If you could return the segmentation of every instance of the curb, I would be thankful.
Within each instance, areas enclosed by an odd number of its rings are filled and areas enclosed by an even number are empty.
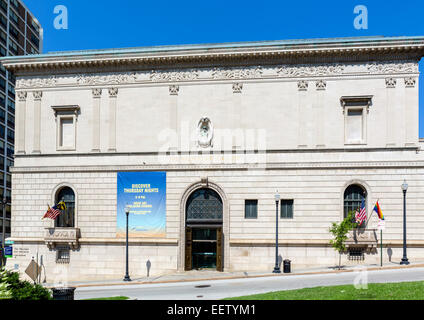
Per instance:
[[[277,277],[290,276],[328,274],[332,274],[354,272],[358,271],[353,269],[345,270],[341,270],[325,271],[307,272],[283,274],[269,274],[255,275],[241,276],[219,277],[206,278],[190,279],[172,280],[154,281],[140,281],[117,283],[103,283],[91,284],[69,285],[76,288],[90,287],[113,286],[143,285],[144,284],[164,284],[169,283],[188,282],[192,282],[218,280],[244,279],[249,278]],[[366,271],[392,270],[399,269],[405,269],[420,268],[424,267],[424,264],[418,264],[414,265],[398,266],[376,267],[366,267]],[[50,289],[54,287],[47,286],[46,288]]]

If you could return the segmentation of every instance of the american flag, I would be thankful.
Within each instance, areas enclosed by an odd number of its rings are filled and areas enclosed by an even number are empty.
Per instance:
[[[356,222],[360,225],[365,221],[367,217],[366,212],[365,205],[365,201],[366,200],[362,199],[360,211],[359,208],[356,212],[355,216]]]
[[[66,206],[64,202],[62,201],[55,205],[51,209],[49,205],[48,208],[47,212],[44,215],[42,219],[47,218],[54,220],[65,210],[66,210]]]

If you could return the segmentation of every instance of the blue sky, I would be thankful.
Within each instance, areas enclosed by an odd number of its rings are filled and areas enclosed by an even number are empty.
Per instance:
[[[382,35],[383,36],[405,36],[424,35],[424,0],[411,0],[401,1],[395,0],[377,1],[355,0],[321,1],[247,0],[172,1],[114,0],[24,0],[25,4],[38,18],[44,29],[44,52],[72,50],[114,48],[159,45],[272,40]],[[365,5],[368,9],[368,30],[355,30],[353,23],[355,15],[353,11],[356,5]],[[68,10],[68,30],[54,29],[54,8],[58,5],[65,5]],[[420,136],[424,138],[424,100],[420,98]],[[420,97],[424,96],[424,85],[422,75],[420,81]],[[420,65],[420,72],[424,71],[424,61]]]

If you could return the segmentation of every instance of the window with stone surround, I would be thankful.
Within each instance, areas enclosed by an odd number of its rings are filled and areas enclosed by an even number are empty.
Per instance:
[[[293,219],[293,214],[294,200],[292,199],[284,199],[282,200],[281,201],[281,206],[280,217],[283,219]]]
[[[344,143],[347,145],[358,145],[367,143],[367,116],[372,100],[372,96],[352,96],[348,97],[341,97],[341,103],[343,108],[344,118]]]
[[[344,217],[346,218],[349,212],[358,210],[361,206],[362,200],[365,200],[365,204],[367,200],[367,193],[365,189],[361,186],[357,184],[353,184],[349,186],[345,189],[344,196]]]
[[[258,215],[258,200],[245,200],[245,218],[248,219],[257,219]]]
[[[56,122],[57,128],[57,132],[56,136],[57,146],[56,146],[58,151],[72,151],[76,150],[76,132],[77,134],[76,126],[79,109],[79,106],[56,106],[52,107],[55,112]]]
[[[55,221],[55,226],[63,228],[75,228],[75,194],[73,190],[69,187],[63,187],[57,192],[55,200],[56,204],[62,201],[66,204],[66,211],[59,215]]]

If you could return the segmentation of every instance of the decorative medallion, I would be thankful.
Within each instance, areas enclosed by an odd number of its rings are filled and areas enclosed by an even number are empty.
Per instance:
[[[308,87],[308,81],[302,80],[303,81],[299,81],[298,84],[298,90],[301,91],[307,91]]]
[[[169,89],[170,95],[178,95],[179,91],[179,86],[177,85],[172,85],[168,87],[170,88]]]
[[[410,88],[415,87],[416,81],[416,79],[411,77],[403,79],[405,80],[405,87],[406,87]]]
[[[234,83],[232,87],[233,87],[233,93],[241,93],[243,88],[243,84],[241,83]]]
[[[321,80],[320,80],[316,82],[316,89],[319,90],[326,90],[327,83],[325,82],[327,81]]]
[[[198,123],[197,130],[197,139],[198,137],[197,143],[198,147],[206,148],[211,147],[213,146],[212,142],[213,136],[213,126],[211,120],[207,117],[202,117]]]
[[[387,78],[385,79],[386,85],[386,87],[389,88],[395,88],[396,86],[397,81],[396,80],[395,78]]]
[[[27,97],[27,92],[25,91],[18,91],[17,93],[19,101],[23,102],[26,101]]]

